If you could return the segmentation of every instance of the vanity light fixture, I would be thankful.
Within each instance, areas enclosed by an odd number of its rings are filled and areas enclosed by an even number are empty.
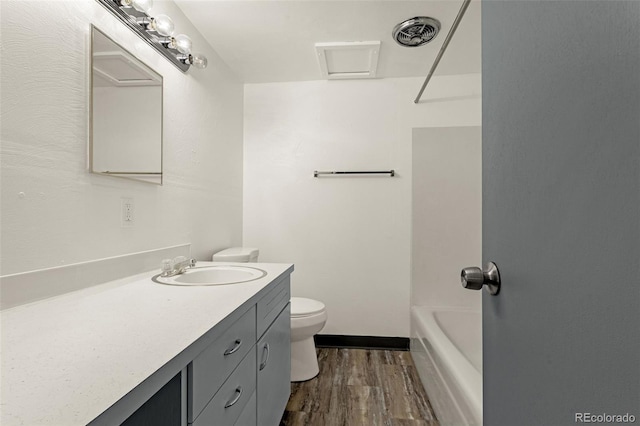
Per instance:
[[[165,47],[175,49],[182,54],[187,55],[191,52],[192,42],[190,38],[183,34],[181,34],[174,37],[168,37],[161,41],[161,42]]]
[[[122,7],[132,7],[138,11],[148,14],[153,4],[153,0],[121,0],[120,3]]]
[[[172,36],[175,28],[173,22],[169,16],[165,15],[159,15],[150,18],[146,17],[137,18],[137,23],[142,26],[148,31],[153,31],[163,36]]]
[[[204,55],[200,54],[188,54],[179,56],[180,60],[184,61],[187,64],[194,66],[195,68],[202,69],[206,68],[208,63],[207,59]]]
[[[182,71],[186,72],[191,66],[201,69],[206,68],[207,60],[205,56],[200,54],[191,54],[192,42],[188,36],[181,34],[174,36],[174,24],[170,17],[166,15],[151,16],[149,13],[154,0],[96,0],[105,7],[144,40]]]

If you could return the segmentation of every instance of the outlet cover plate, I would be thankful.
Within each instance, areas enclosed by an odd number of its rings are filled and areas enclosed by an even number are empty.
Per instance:
[[[133,227],[134,223],[134,203],[132,198],[123,197],[121,200],[121,223],[123,228]]]

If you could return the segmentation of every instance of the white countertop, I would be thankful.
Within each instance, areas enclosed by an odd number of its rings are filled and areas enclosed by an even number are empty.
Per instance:
[[[3,426],[18,425],[49,425],[62,426],[87,424],[194,342],[275,279],[291,268],[291,264],[254,263],[249,266],[266,270],[267,276],[255,281],[231,285],[182,287],[158,284],[149,279],[158,272],[149,272],[2,311],[0,315],[1,339],[1,387],[0,422]],[[210,262],[199,262],[197,266],[214,265]]]

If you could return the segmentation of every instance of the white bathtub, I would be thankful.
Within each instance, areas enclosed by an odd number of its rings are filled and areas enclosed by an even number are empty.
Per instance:
[[[422,381],[438,419],[441,425],[482,425],[482,319],[481,312],[450,308],[438,308],[419,306],[413,306],[411,316],[411,352]]]

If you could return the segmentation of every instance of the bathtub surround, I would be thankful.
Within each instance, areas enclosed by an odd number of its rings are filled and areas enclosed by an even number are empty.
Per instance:
[[[244,151],[244,194],[243,245],[259,247],[263,261],[287,260],[296,264],[296,274],[292,282],[292,294],[321,300],[326,304],[329,317],[323,333],[340,335],[409,336],[411,224],[412,127],[477,126],[481,123],[479,75],[436,76],[419,105],[412,103],[423,78],[392,78],[379,80],[290,82],[286,83],[246,84],[245,88]],[[313,170],[396,170],[396,176],[313,178]]]
[[[214,250],[242,243],[242,100],[243,86],[172,2],[155,1],[154,12],[170,14],[178,31],[190,34],[194,43],[209,59],[209,68],[183,74],[94,0],[77,1],[0,1],[2,45],[2,60],[1,139],[2,220],[1,225],[1,274],[5,275],[71,264],[190,242],[192,258],[209,259]],[[87,173],[90,31],[92,23],[164,77],[164,186],[159,186]],[[121,200],[124,196],[135,201],[135,222],[132,228],[121,228]]]
[[[412,160],[413,164],[412,207],[411,306],[449,307],[462,308],[481,311],[481,292],[465,291],[460,284],[460,271],[463,267],[481,264],[482,224],[482,186],[481,127],[468,127],[419,128],[413,130]]]
[[[482,424],[482,376],[481,353],[482,349],[481,292],[465,290],[460,284],[460,271],[464,266],[481,264],[482,188],[481,127],[465,127],[421,128],[413,130],[412,159],[413,163],[412,210],[411,325],[411,352],[421,378],[440,422],[447,425]],[[453,319],[452,324],[445,324],[437,315]],[[475,368],[467,361],[470,353],[475,361]]]

